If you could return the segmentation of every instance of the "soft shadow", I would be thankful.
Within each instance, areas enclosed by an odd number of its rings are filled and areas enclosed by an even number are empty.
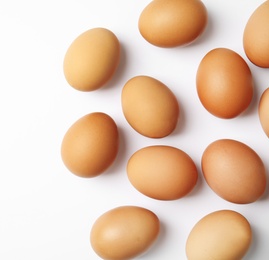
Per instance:
[[[176,127],[174,130],[169,136],[174,136],[179,134],[184,131],[184,130],[186,127],[186,118],[184,109],[178,99],[178,103],[180,107],[180,111]]]
[[[184,46],[179,46],[180,48],[184,47],[188,48],[189,47],[196,47],[197,45],[201,45],[203,42],[211,40],[210,39],[212,35],[213,37],[214,33],[214,25],[213,20],[211,14],[209,10],[207,10],[208,14],[208,19],[207,24],[204,30],[201,35],[192,42]]]
[[[197,182],[195,186],[191,192],[185,196],[186,199],[189,198],[199,195],[204,186],[205,182],[202,171],[201,170],[199,166],[198,168],[196,163],[196,165],[198,173],[198,177]]]
[[[249,260],[256,259],[258,249],[259,241],[260,240],[259,237],[257,230],[256,231],[255,226],[251,225],[252,237],[252,239],[250,247],[246,254],[246,257],[245,255],[244,260]]]
[[[160,222],[160,229],[159,234],[157,239],[151,247],[143,254],[137,259],[142,258],[143,258],[147,256],[147,255],[151,255],[155,254],[152,252],[155,250],[161,250],[159,249],[163,246],[165,239],[166,241],[167,233],[167,228],[165,224],[161,221]]]
[[[124,129],[118,126],[119,138],[119,148],[117,156],[115,160],[111,166],[104,172],[104,175],[108,175],[120,173],[122,170],[122,168],[127,160],[126,155],[127,144],[126,139],[127,139],[125,133]]]
[[[263,201],[268,199],[269,197],[269,184],[268,186],[269,178],[269,165],[268,165],[264,163],[265,167],[266,174],[266,178],[267,184],[265,190],[263,194],[259,200],[259,201]]]
[[[118,84],[121,80],[123,77],[124,73],[126,69],[127,59],[126,50],[124,45],[121,41],[120,43],[121,45],[120,56],[120,60],[117,68],[116,69],[116,70],[112,76],[112,78],[103,86],[98,90],[102,91],[105,91],[118,85]]]
[[[253,96],[251,102],[245,111],[243,111],[241,115],[238,116],[245,117],[246,117],[252,114],[256,113],[259,102],[259,95],[257,89],[258,91],[258,85],[255,80],[255,77],[253,77]]]

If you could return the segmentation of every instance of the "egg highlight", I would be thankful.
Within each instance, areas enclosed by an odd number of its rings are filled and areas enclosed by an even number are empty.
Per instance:
[[[180,108],[177,99],[171,90],[164,84],[158,80],[152,77],[142,75],[134,77],[127,81],[122,90],[121,100],[123,113],[127,121],[131,126],[135,130],[142,135],[152,138],[161,138],[167,136],[173,132],[176,127],[180,113]]]
[[[64,69],[64,75],[68,83],[77,90],[82,91],[92,91],[100,88],[112,78],[118,66],[120,58],[120,44],[118,39],[113,32],[105,28],[94,28],[86,31],[77,37],[71,44],[67,50],[64,59],[63,67]]]
[[[117,126],[114,120],[107,114],[100,112],[95,112],[86,115],[76,121],[67,131],[62,141],[61,152],[62,159],[66,167],[74,174],[81,177],[94,177],[104,172],[114,161],[118,153],[119,139],[119,135]]]
[[[160,221],[156,214],[146,208],[135,206],[121,206],[108,211],[99,217],[93,225],[90,234],[90,242],[93,249],[102,259],[111,260],[124,260],[133,259],[149,250],[158,237],[160,229]]]
[[[152,0],[144,9],[140,15],[138,24],[139,30],[144,39],[155,46],[162,47],[172,47],[186,45],[191,43],[197,39],[205,30],[207,23],[207,10],[202,1],[198,0]]]

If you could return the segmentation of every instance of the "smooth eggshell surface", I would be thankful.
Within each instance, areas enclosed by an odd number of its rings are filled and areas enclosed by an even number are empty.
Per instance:
[[[259,113],[259,117],[261,125],[264,131],[268,138],[269,136],[269,88],[267,88],[263,93],[260,99],[259,104],[259,110],[258,108]]]
[[[124,260],[131,259],[149,250],[159,235],[160,226],[160,222],[157,216],[151,211],[142,207],[132,206],[120,206],[122,207],[115,208],[101,215],[95,222],[92,227],[90,235],[90,241],[93,249],[102,259],[113,260]]]
[[[161,47],[172,47],[185,45],[190,43],[197,39],[202,34],[206,27],[207,23],[207,11],[205,6],[201,0],[152,0],[144,9],[140,15],[138,24],[139,30],[144,39],[154,45]]]
[[[251,244],[252,238],[252,232],[251,227],[247,219],[239,213],[231,210],[218,210],[207,215],[197,222],[191,231],[187,239],[186,246],[186,253],[189,260],[207,260],[211,259],[222,260],[241,260],[246,254]]]
[[[215,116],[226,119],[233,118],[245,111],[250,104],[253,96],[253,85],[252,74],[245,60],[237,53],[227,48],[217,48],[208,52],[201,61],[198,68],[196,77],[197,93],[202,104],[207,110],[209,112]]]
[[[211,143],[205,150],[202,156],[202,160],[201,161],[203,174],[207,183],[215,193],[224,199],[232,203],[243,204],[251,203],[259,199],[264,193],[266,186],[266,176],[265,167],[261,159],[255,151],[245,144],[236,140],[226,139],[221,139]]]
[[[128,177],[133,186],[140,192],[149,197],[160,200],[173,200],[181,198],[190,192],[196,184],[198,177],[196,166],[190,156],[181,150],[177,148],[169,146],[158,145],[154,146],[150,146],[142,148],[133,154],[129,160],[127,166],[127,171]]]
[[[125,117],[129,124],[139,133],[145,136],[153,138],[161,138],[171,134],[176,127],[180,112],[179,105],[175,96],[169,88],[157,79],[147,76],[136,76],[127,81],[122,90],[121,100],[122,102],[122,109]]]
[[[75,122],[67,131],[62,141],[61,151],[62,159],[67,168],[73,173],[81,177],[93,177],[98,175],[105,171],[113,162],[115,159],[118,151],[119,141],[119,136],[117,126],[113,119],[107,114],[99,112],[91,113],[84,116]]]
[[[245,52],[250,61],[254,64],[260,67],[265,68],[269,68],[269,29],[268,31],[269,25],[269,2],[268,0],[263,3],[253,12],[248,21],[245,27],[243,37],[243,44]]]
[[[107,29],[103,28],[94,28],[84,32],[75,39],[70,46],[67,51],[64,58],[64,74],[67,81],[74,88],[81,91],[92,91],[100,88],[111,79],[118,65],[120,57],[120,44],[114,33]]]

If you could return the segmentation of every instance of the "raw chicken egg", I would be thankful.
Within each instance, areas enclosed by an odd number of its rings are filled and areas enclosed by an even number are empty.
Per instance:
[[[84,32],[75,39],[70,46],[67,51],[64,58],[64,74],[67,81],[73,88],[82,91],[92,91],[98,89],[110,80],[115,72],[119,62],[120,56],[120,44],[118,39],[113,32],[105,28],[94,28]]]
[[[138,24],[139,30],[144,39],[154,45],[161,47],[174,47],[189,44],[198,38],[202,34],[206,27],[207,23],[207,10],[202,1],[198,0],[152,0],[144,9],[140,15]]]
[[[67,131],[62,141],[61,150],[62,159],[67,168],[76,175],[82,177],[94,177],[105,171],[114,161],[117,155],[119,143],[119,136],[117,126],[113,119],[107,114],[100,112],[94,112],[96,113],[91,113],[84,116],[75,122]]]
[[[268,138],[269,136],[269,88],[267,88],[263,93],[260,99],[259,106],[259,110],[258,108],[259,114],[259,116],[260,122],[264,131]]]
[[[129,124],[140,134],[152,138],[162,138],[172,133],[176,127],[178,121],[180,109],[176,98],[172,91],[164,84],[157,79],[147,76],[137,76],[132,78],[123,86],[121,99],[122,103],[122,109],[125,117]]]
[[[243,39],[243,44],[245,52],[250,61],[254,64],[260,67],[265,68],[269,68],[269,29],[268,31],[269,25],[269,1],[267,0],[260,5],[252,14],[247,22],[244,30]]]
[[[93,249],[102,259],[111,260],[122,260],[133,259],[138,256],[149,250],[158,237],[160,228],[160,222],[156,214],[149,210],[148,209],[136,206],[122,206],[113,209],[105,213],[98,218],[93,225],[90,234],[90,241]]]
[[[220,210],[208,214],[198,221],[194,226],[187,239],[186,246],[186,253],[189,260],[207,260],[211,259],[218,260],[241,260],[247,253],[252,241],[252,232],[250,224],[246,218],[241,214],[232,210]]]
[[[128,177],[132,185],[141,193],[149,197],[160,200],[173,200],[181,198],[192,191],[197,182],[198,174],[196,166],[190,156],[180,149],[174,147],[161,145],[157,145],[155,146],[151,146],[145,147],[135,152],[128,161],[127,170]]]
[[[208,52],[203,58],[200,63],[197,71],[196,80],[197,90],[198,96],[202,104],[206,109],[209,112],[215,116],[226,119],[233,118],[237,116],[247,109],[251,102],[253,95],[253,81],[250,69],[244,59],[238,54],[232,50],[225,48],[217,48]]]
[[[259,199],[264,193],[266,186],[266,176],[265,167],[260,157],[252,148],[241,142],[230,139],[221,139],[211,143],[205,150],[202,156],[202,160],[201,161],[203,174],[207,183],[215,193],[224,199],[232,203],[243,204],[251,203]]]

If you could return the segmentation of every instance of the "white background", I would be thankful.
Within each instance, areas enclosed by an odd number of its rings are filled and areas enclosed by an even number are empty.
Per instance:
[[[224,201],[212,192],[203,179],[200,167],[201,155],[208,144],[219,138],[232,138],[243,142],[251,147],[259,154],[268,170],[269,166],[268,158],[269,142],[260,125],[257,110],[260,95],[269,85],[269,71],[255,66],[248,61],[244,53],[242,43],[243,30],[250,15],[263,1],[259,0],[204,0],[209,16],[209,22],[205,32],[195,43],[185,47],[166,49],[155,47],[146,42],[139,33],[137,25],[139,15],[150,0],[100,0],[46,1],[20,0],[1,1],[0,6],[0,159],[0,260],[60,260],[92,260],[99,259],[90,246],[89,235],[92,224],[101,214],[114,207],[125,205],[136,205],[146,207],[157,214],[162,224],[160,237],[152,249],[138,259],[163,260],[186,259],[185,250],[185,242],[192,227],[200,218],[213,211],[221,209],[233,209],[244,215],[250,221],[253,231],[253,243],[245,259],[250,260],[267,260],[269,253],[269,228],[268,223],[269,215],[268,188],[260,200],[248,205],[238,205]],[[245,58],[252,71],[255,85],[255,94],[249,109],[235,119],[225,120],[214,117],[203,108],[197,96],[195,82],[196,70],[201,59],[207,52],[216,47],[224,47],[232,49]],[[176,201],[159,201],[148,198],[135,190],[128,181],[125,168],[131,154],[145,145],[164,144],[176,146],[189,154],[195,162],[199,170],[199,180],[195,188],[188,196]],[[70,173],[61,162],[60,147],[63,136],[71,124],[85,114],[97,111],[107,112],[116,122],[120,132],[120,149],[116,160],[106,173],[91,179],[82,179]],[[121,90],[126,81],[132,77],[141,74],[152,76],[160,80],[174,92],[181,106],[181,117],[175,132],[166,138],[156,140],[144,137],[135,132],[127,123],[122,113],[120,101]],[[94,92],[85,93],[74,90],[67,83],[63,75],[62,63],[66,51],[71,42],[81,33],[93,27],[106,27],[116,34],[122,46],[121,61],[118,69],[112,80],[103,88]]]

